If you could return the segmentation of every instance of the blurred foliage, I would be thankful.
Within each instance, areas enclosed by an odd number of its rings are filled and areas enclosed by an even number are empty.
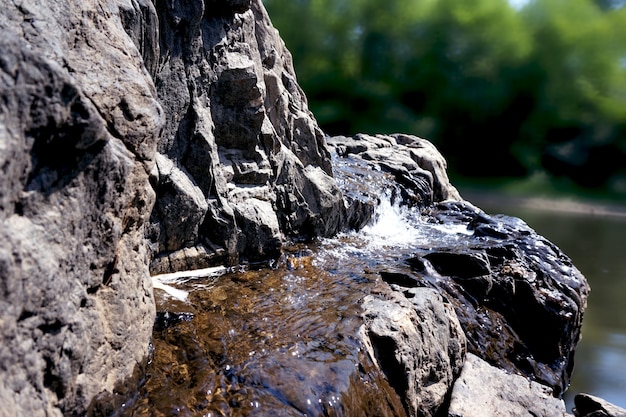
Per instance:
[[[453,173],[469,176],[528,176],[543,172],[566,177],[584,186],[626,191],[626,129],[626,10],[623,0],[532,0],[518,10],[503,0],[263,0],[268,12],[293,55],[298,78],[309,99],[310,106],[323,129],[330,134],[406,132],[429,138],[443,151]]]

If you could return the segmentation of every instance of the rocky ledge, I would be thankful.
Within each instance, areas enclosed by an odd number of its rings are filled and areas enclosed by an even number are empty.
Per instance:
[[[186,2],[135,0],[58,1],[30,0],[5,3],[0,11],[0,182],[0,307],[4,313],[0,325],[1,415],[101,415],[116,399],[132,396],[143,377],[156,313],[150,274],[185,270],[220,264],[241,264],[277,257],[286,241],[333,235],[341,230],[362,227],[373,214],[377,199],[371,192],[342,186],[351,176],[334,178],[333,157],[298,85],[289,54],[259,0],[194,0]],[[409,414],[428,414],[448,403],[453,416],[480,409],[462,398],[481,380],[523,378],[536,380],[524,395],[546,397],[546,411],[561,407],[556,399],[566,386],[588,289],[584,279],[559,250],[514,218],[490,217],[461,199],[445,176],[445,163],[428,142],[404,135],[332,139],[336,159],[358,161],[359,169],[380,173],[393,180],[396,199],[429,212],[433,222],[457,223],[468,229],[468,243],[463,256],[444,246],[418,252],[410,261],[411,272],[379,271],[387,290],[364,300],[365,346],[394,386]],[[435,361],[422,360],[401,343],[424,336],[417,326],[430,320],[423,308],[445,312],[446,321],[434,324],[458,337],[422,353]],[[579,409],[589,413],[615,409],[584,396]],[[452,372],[442,384],[432,382],[441,363]],[[399,317],[409,321],[400,331],[389,323]]]
[[[347,194],[359,201],[373,198],[362,188],[363,176],[376,172],[387,179],[395,204],[418,208],[422,221],[436,225],[457,226],[462,233],[453,240],[430,241],[404,260],[404,265],[390,265],[377,271],[389,289],[364,301],[365,342],[375,363],[384,371],[390,381],[399,381],[394,388],[400,393],[408,415],[441,415],[442,408],[451,416],[495,415],[524,415],[549,416],[566,415],[565,405],[559,398],[568,386],[589,289],[584,277],[558,248],[537,234],[520,219],[500,215],[490,216],[461,198],[448,181],[443,158],[428,141],[409,135],[358,135],[353,138],[337,137],[327,140],[337,155],[338,179]]]

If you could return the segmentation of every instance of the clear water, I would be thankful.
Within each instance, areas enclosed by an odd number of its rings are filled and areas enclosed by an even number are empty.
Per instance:
[[[381,291],[380,269],[386,267],[409,268],[403,261],[415,249],[436,241],[456,241],[463,238],[464,228],[427,224],[414,211],[393,206],[384,199],[372,224],[359,233],[348,233],[308,245],[293,245],[278,263],[258,269],[232,270],[212,269],[191,274],[173,274],[155,277],[157,309],[186,314],[176,325],[156,330],[154,336],[154,359],[149,369],[149,377],[137,398],[125,406],[120,415],[130,416],[162,413],[188,416],[245,415],[359,415],[402,416],[404,411],[399,398],[361,350],[360,337],[362,323],[360,301],[366,295]]]

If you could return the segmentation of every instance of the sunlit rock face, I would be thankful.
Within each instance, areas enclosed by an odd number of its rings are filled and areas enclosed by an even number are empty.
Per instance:
[[[156,91],[141,56],[122,25],[121,16],[134,15],[135,11],[111,1],[33,1],[3,3],[0,13],[0,205],[0,373],[1,415],[83,415],[94,397],[104,392],[128,393],[124,381],[135,387],[140,369],[145,365],[155,311],[148,268],[149,252],[143,236],[155,196],[148,180],[164,119]]]
[[[285,239],[295,237],[330,236],[343,226],[346,211],[339,189],[333,180],[330,158],[323,135],[308,109],[306,99],[296,80],[290,56],[259,1],[205,1],[196,0],[174,7],[164,2],[156,2],[160,23],[161,51],[154,77],[166,115],[165,131],[158,148],[159,155],[154,177],[157,193],[157,202],[152,217],[152,231],[150,235],[156,255],[152,267],[154,273],[205,266],[210,263],[253,261],[276,257]]]

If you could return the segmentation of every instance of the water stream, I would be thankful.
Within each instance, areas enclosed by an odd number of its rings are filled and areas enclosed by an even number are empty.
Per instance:
[[[345,233],[333,239],[324,239],[311,244],[296,244],[289,246],[281,259],[268,265],[237,269],[216,268],[189,273],[156,277],[155,295],[160,316],[154,334],[154,358],[149,369],[149,376],[138,397],[121,411],[120,415],[186,415],[190,416],[301,415],[404,415],[402,405],[383,377],[371,365],[363,353],[359,335],[361,324],[360,300],[383,284],[377,271],[380,267],[409,268],[403,261],[413,251],[434,241],[457,241],[467,232],[464,227],[435,225],[424,222],[416,211],[392,205],[388,198],[383,198],[373,223],[358,233]]]
[[[334,238],[287,245],[281,258],[262,265],[250,265],[233,268],[220,267],[154,277],[158,315],[154,333],[153,353],[146,380],[137,396],[118,411],[119,416],[156,415],[206,416],[357,416],[361,415],[402,416],[406,414],[404,405],[383,374],[374,366],[362,345],[363,326],[361,302],[369,294],[383,294],[388,285],[382,280],[385,275],[415,277],[414,265],[406,261],[421,253],[425,257],[450,250],[470,250],[465,261],[474,262],[477,251],[486,250],[497,258],[514,240],[501,240],[498,222],[469,227],[472,211],[445,211],[443,219],[421,214],[419,210],[397,205],[397,189],[385,187],[384,175],[374,175],[368,170],[368,190],[379,189],[373,196],[378,205],[372,221],[359,232],[344,233]],[[481,306],[475,311],[477,321],[501,320],[496,297],[486,309],[495,309],[488,315]],[[516,343],[505,332],[499,332],[489,348],[498,351]],[[342,170],[337,181],[350,180],[345,175],[357,173],[358,167]],[[424,271],[424,278],[440,276],[434,271]],[[534,240],[535,251],[547,245]],[[474,344],[492,343],[480,337]],[[502,272],[509,266],[492,264]],[[506,274],[501,276],[503,286],[509,281]],[[471,278],[464,285],[473,286]],[[530,352],[518,351],[522,356]]]

